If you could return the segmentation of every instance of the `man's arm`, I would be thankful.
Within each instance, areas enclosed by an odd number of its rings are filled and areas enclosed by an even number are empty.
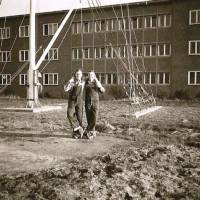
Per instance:
[[[74,84],[74,78],[72,78],[66,83],[68,84],[64,85],[64,91],[67,92],[71,90],[73,88]]]
[[[96,86],[99,88],[100,92],[104,93],[105,91],[105,89],[97,78],[95,78]]]

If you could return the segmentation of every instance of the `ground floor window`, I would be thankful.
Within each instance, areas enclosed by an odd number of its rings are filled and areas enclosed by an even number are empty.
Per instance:
[[[0,74],[0,85],[11,85],[11,74]]]
[[[58,73],[44,73],[43,76],[43,85],[58,85]]]
[[[28,79],[27,76],[28,78],[27,74],[20,74],[19,77],[19,85],[26,85],[28,83]]]
[[[165,85],[170,84],[170,76],[169,72],[158,72],[157,75],[157,83],[160,85]]]
[[[200,85],[200,71],[189,71],[188,74],[188,85]]]

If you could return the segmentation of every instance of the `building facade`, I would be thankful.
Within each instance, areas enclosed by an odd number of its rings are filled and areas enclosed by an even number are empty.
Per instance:
[[[42,74],[40,81],[44,87],[43,95],[51,97],[60,98],[65,97],[63,86],[77,68],[81,68],[85,74],[91,70],[96,72],[98,78],[107,88],[112,87],[118,87],[129,82],[129,74],[130,68],[134,73],[134,83],[144,85],[147,89],[151,89],[156,96],[165,97],[183,96],[194,97],[200,97],[200,0],[159,0],[145,2],[94,8],[81,9],[74,11],[55,43],[45,58],[39,70]],[[29,16],[15,16],[0,18],[0,85],[4,94],[13,94],[25,97],[27,90],[27,75],[29,55]],[[38,14],[36,18],[36,44],[37,48],[36,57],[39,58],[50,40],[56,31],[67,11],[58,11],[60,12],[42,13]]]

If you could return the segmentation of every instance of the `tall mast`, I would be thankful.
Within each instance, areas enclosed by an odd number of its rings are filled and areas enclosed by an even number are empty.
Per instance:
[[[37,86],[35,85],[37,76],[36,75],[36,71],[32,69],[36,68],[35,67],[35,30],[35,10],[36,0],[30,0],[30,29],[29,46],[29,62],[28,79],[28,98],[27,107],[32,108],[33,108],[35,104],[37,105],[38,98],[38,94],[36,90],[37,90]]]

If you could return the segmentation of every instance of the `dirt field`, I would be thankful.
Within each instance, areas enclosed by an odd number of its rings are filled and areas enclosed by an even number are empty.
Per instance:
[[[68,121],[66,119],[67,101],[63,100],[42,100],[43,105],[51,104],[60,105],[64,108],[59,111],[33,114],[16,112],[17,113],[0,112],[0,199],[27,200],[37,199],[90,200],[120,200],[143,199],[148,200],[161,199],[200,200],[200,102],[191,102],[171,101],[159,102],[158,104],[164,106],[160,110],[137,119],[126,115],[130,112],[128,103],[123,101],[101,101],[100,112],[97,129],[99,133],[96,139],[91,141],[87,140],[75,140],[70,137],[71,132]],[[6,107],[14,106],[21,107],[25,105],[23,101],[14,99],[10,100],[0,99],[0,107]]]

